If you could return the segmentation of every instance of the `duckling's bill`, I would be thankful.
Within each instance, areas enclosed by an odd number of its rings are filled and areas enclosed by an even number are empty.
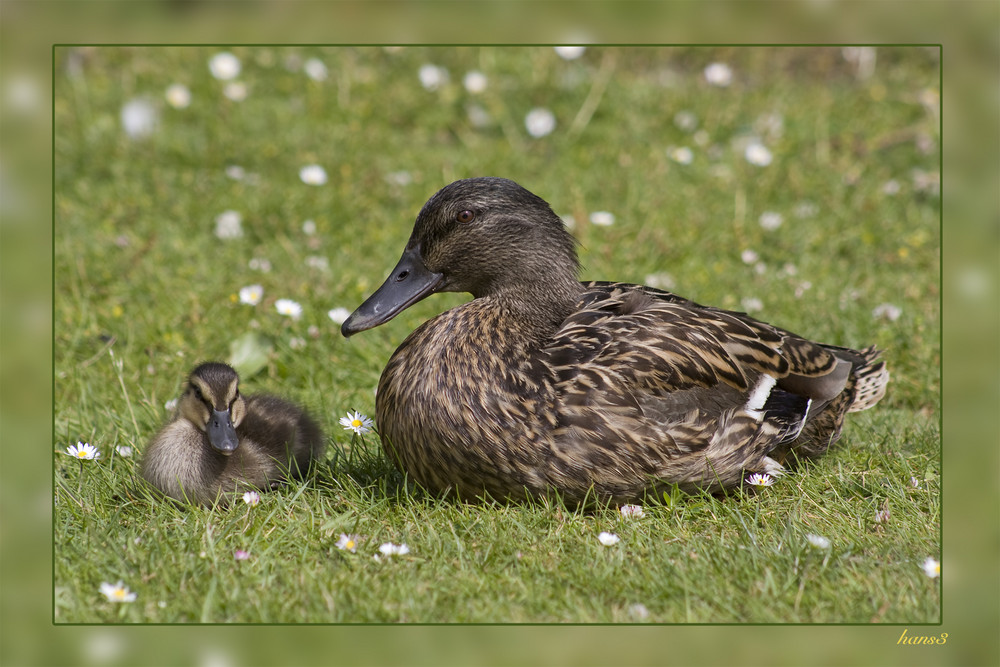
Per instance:
[[[237,448],[239,442],[235,428],[232,423],[230,410],[213,410],[211,417],[206,425],[206,433],[210,443],[215,450],[227,456],[232,454]]]
[[[376,327],[389,321],[402,311],[440,289],[444,277],[443,274],[430,271],[425,264],[421,254],[420,243],[406,249],[395,267],[380,288],[358,307],[342,325],[341,330],[345,337]]]

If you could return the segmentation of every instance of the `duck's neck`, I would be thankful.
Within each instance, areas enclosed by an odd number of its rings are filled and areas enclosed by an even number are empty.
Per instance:
[[[537,340],[551,336],[574,310],[579,296],[584,289],[574,275],[544,283],[536,282],[514,286],[508,289],[499,290],[488,297],[494,306],[505,313],[504,322],[519,330],[524,337]]]

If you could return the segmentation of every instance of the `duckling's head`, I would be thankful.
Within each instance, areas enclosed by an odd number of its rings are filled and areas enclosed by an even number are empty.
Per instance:
[[[441,189],[427,201],[417,216],[411,236],[398,263],[381,287],[342,324],[342,334],[348,336],[385,323],[406,308],[436,292],[468,292],[477,298],[506,293],[539,296],[569,296],[578,290],[576,242],[546,201],[507,178],[481,177],[456,181]]]
[[[246,412],[246,404],[239,391],[239,376],[233,368],[223,363],[209,362],[198,366],[191,372],[184,392],[178,402],[178,410],[180,417],[188,421],[206,434],[212,447],[223,455],[230,455],[237,449],[239,442],[235,429],[242,421]]]

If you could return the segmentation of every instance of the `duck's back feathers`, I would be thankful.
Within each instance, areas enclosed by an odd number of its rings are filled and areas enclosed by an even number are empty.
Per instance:
[[[669,293],[641,286],[618,283],[588,283],[576,309],[542,351],[555,376],[559,425],[554,438],[568,457],[602,442],[618,442],[650,477],[681,481],[683,486],[728,486],[738,482],[745,471],[776,471],[775,457],[782,457],[793,448],[808,456],[820,454],[839,433],[845,401],[853,401],[856,369],[866,369],[878,353],[863,354],[813,343],[739,313],[706,307]],[[823,427],[805,430],[809,420],[818,418]],[[839,419],[824,416],[833,402],[832,411]]]
[[[255,394],[247,398],[247,415],[237,431],[253,442],[256,448],[268,454],[271,458],[281,461],[288,461],[294,465],[292,472],[305,472],[311,459],[316,458],[321,454],[324,444],[321,430],[312,418],[296,405],[278,397],[266,394]]]

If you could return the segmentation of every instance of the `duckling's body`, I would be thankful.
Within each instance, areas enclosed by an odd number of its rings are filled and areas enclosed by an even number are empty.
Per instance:
[[[397,466],[433,493],[452,491],[463,497],[521,498],[556,491],[570,503],[592,498],[625,502],[666,484],[713,490],[737,486],[748,472],[781,472],[780,462],[791,450],[804,457],[821,455],[839,436],[845,413],[870,407],[883,396],[888,375],[874,348],[858,351],[815,343],[741,314],[706,307],[654,288],[622,283],[578,283],[574,242],[545,202],[509,180],[488,178],[455,182],[435,195],[421,211],[403,258],[386,283],[342,326],[345,336],[377,325],[434,291],[471,291],[475,299],[425,322],[398,347],[381,376],[376,401],[377,420],[384,449]]]
[[[321,430],[301,408],[283,399],[267,395],[241,396],[238,387],[239,378],[234,369],[225,364],[208,362],[193,369],[172,420],[151,440],[142,460],[142,476],[169,498],[205,505],[227,504],[231,493],[253,489],[269,490],[290,476],[299,477],[306,472],[312,460],[320,456],[324,445]]]

